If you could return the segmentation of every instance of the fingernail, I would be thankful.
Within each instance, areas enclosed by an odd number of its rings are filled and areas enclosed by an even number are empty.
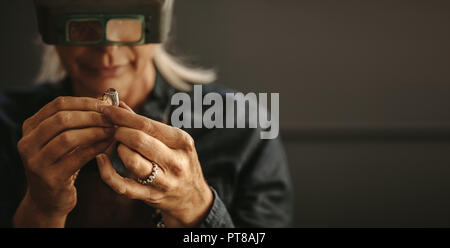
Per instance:
[[[135,113],[125,102],[121,101],[120,101],[122,106],[129,111],[133,113]]]
[[[103,160],[104,162],[102,154],[97,154],[99,155],[96,155],[97,164],[103,164]]]

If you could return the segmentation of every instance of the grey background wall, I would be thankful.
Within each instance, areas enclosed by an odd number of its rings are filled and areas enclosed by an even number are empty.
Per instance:
[[[380,1],[282,0],[223,0],[219,1],[192,0],[177,2],[176,9],[177,22],[176,45],[182,53],[196,56],[205,66],[215,66],[219,69],[220,83],[244,92],[280,92],[281,132],[287,152],[295,188],[295,208],[294,227],[311,227],[450,226],[450,97],[450,47],[450,6],[447,1],[430,0],[426,1]],[[34,45],[36,34],[35,15],[30,0],[1,1],[0,89],[30,85],[38,67],[40,50]]]

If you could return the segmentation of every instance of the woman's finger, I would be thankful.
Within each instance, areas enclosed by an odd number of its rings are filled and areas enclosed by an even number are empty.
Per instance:
[[[105,151],[107,148],[113,141],[111,138],[110,140],[102,141],[92,145],[78,148],[62,157],[57,163],[53,169],[58,169],[62,171],[62,175],[68,178],[80,169],[90,161],[95,158],[95,156]]]
[[[75,110],[82,111],[98,111],[100,105],[106,104],[100,100],[94,98],[86,97],[72,97],[66,96],[64,97],[59,97],[47,104],[31,117],[25,121],[23,127],[23,131],[24,135],[28,134],[32,130],[37,127],[40,123],[54,114],[61,111]]]
[[[138,153],[134,151],[133,151],[125,145],[121,144],[120,144],[117,149],[118,154],[127,169],[132,172],[135,177],[141,179],[147,178],[152,172],[153,170],[153,166],[152,163],[148,160],[144,158]]]
[[[119,127],[116,131],[114,137],[116,140],[141,154],[143,156],[147,159],[155,162],[160,166],[162,170],[167,170],[169,165],[172,164],[171,160],[174,156],[173,151],[160,141],[154,138],[139,130],[134,129],[126,127]]]
[[[33,147],[31,148],[35,150],[30,152],[36,152],[39,150],[53,138],[63,131],[70,129],[78,129],[90,127],[112,127],[113,125],[106,119],[104,115],[97,112],[91,111],[62,111],[57,113],[40,123],[37,128],[31,131],[27,138],[33,141]]]
[[[131,179],[121,177],[114,169],[109,158],[104,154],[100,154],[96,156],[96,157],[99,170],[102,180],[108,185],[117,193],[126,196],[131,199],[139,199],[152,204],[158,203],[158,199],[160,195],[157,191],[148,186],[142,185]]]
[[[150,161],[143,157],[138,153],[132,150],[125,145],[120,144],[117,149],[119,156],[127,169],[138,179],[145,179],[149,177],[152,173],[154,169],[153,165]],[[167,175],[165,175],[163,170],[158,170],[157,174],[154,181],[148,186],[153,186],[163,191],[167,191],[170,185],[168,184]]]
[[[46,145],[44,146],[39,155],[39,159],[41,160],[43,165],[49,165],[54,163],[63,156],[79,146],[85,146],[91,144],[93,144],[106,139],[112,137],[114,133],[114,128],[101,128],[96,127],[92,128],[89,128],[72,130],[66,131],[60,134],[53,139]]]
[[[136,113],[131,109],[132,108],[128,106],[124,101],[120,101],[120,102],[119,106],[128,110],[133,113]]]
[[[110,121],[117,125],[127,127],[134,129],[140,130],[153,137],[159,140],[168,146],[172,148],[180,148],[186,145],[185,143],[189,141],[185,135],[184,131],[179,129],[150,119],[133,113],[122,108],[115,106],[104,106],[99,108],[100,111],[109,118]]]

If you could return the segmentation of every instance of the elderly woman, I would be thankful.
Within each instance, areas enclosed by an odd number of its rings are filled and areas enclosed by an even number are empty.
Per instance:
[[[48,82],[24,91],[5,92],[0,98],[0,132],[2,140],[0,147],[0,187],[1,193],[0,220],[2,226],[27,227],[232,227],[281,227],[289,225],[291,217],[291,202],[289,174],[284,154],[278,139],[260,140],[258,129],[181,129],[171,126],[170,115],[175,108],[169,103],[173,94],[191,89],[190,83],[207,83],[214,80],[214,73],[206,70],[193,69],[183,65],[165,50],[169,35],[173,0],[90,1],[86,0],[36,0],[40,32],[46,44],[40,80]],[[100,98],[110,87],[120,93],[120,106],[114,106]],[[203,93],[218,92],[224,97],[226,90],[214,84],[203,86]]]

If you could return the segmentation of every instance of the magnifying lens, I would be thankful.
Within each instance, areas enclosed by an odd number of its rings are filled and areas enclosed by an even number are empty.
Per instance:
[[[136,45],[161,42],[160,32],[161,12],[163,0],[34,0],[40,32],[44,42],[48,44],[63,45]]]
[[[83,16],[67,16],[66,27],[66,43],[83,45],[96,44],[102,43],[103,44],[111,43],[116,44],[142,44],[144,38],[143,34],[145,30],[144,16],[140,15],[128,15],[126,16],[122,15],[92,16],[85,15]]]

